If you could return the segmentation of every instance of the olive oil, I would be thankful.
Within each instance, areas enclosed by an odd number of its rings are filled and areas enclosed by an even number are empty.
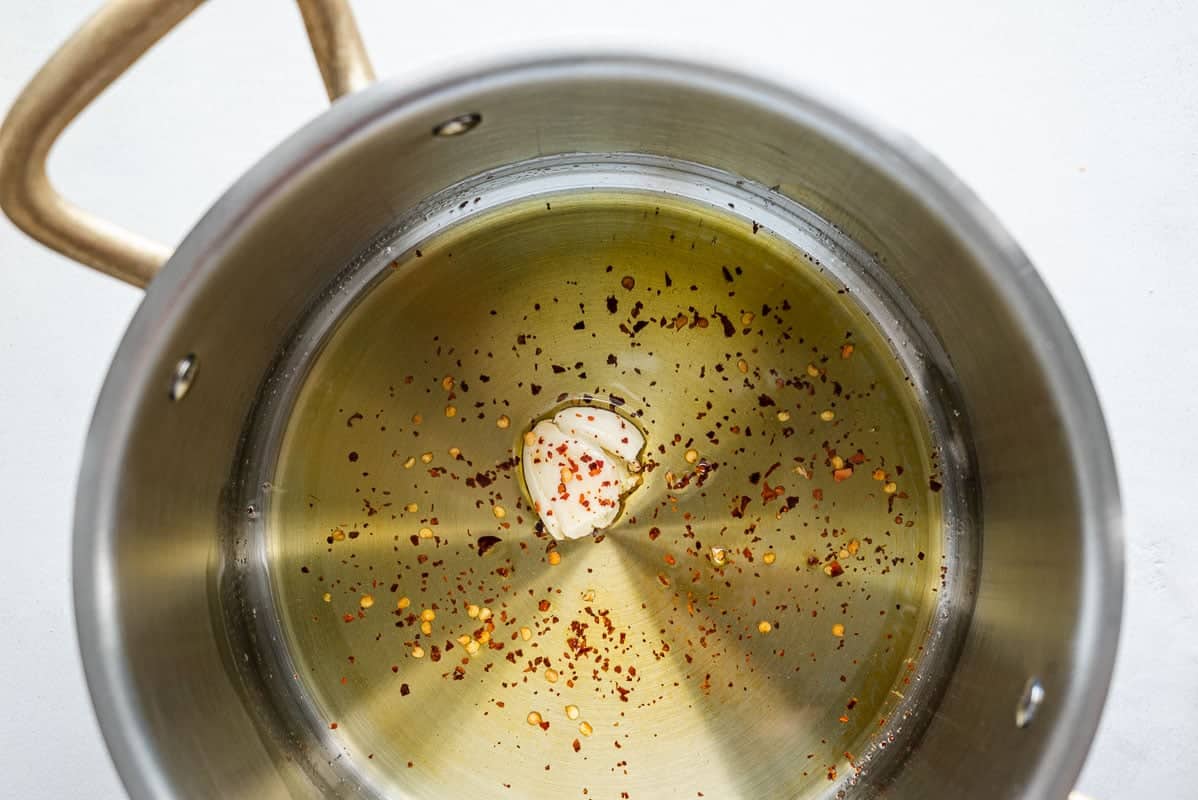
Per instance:
[[[397,797],[747,798],[821,796],[851,780],[882,735],[890,736],[931,625],[945,549],[939,472],[927,417],[889,341],[838,278],[784,238],[729,210],[648,193],[595,191],[541,197],[482,212],[403,252],[325,341],[294,401],[264,513],[274,600],[294,671],[330,744],[377,793]],[[524,434],[535,421],[571,403],[616,410],[646,436],[641,480],[616,523],[598,536],[558,543],[545,534],[524,490],[519,467]]]

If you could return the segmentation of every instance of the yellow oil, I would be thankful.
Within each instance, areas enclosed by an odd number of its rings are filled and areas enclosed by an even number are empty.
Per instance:
[[[480,214],[404,254],[336,329],[302,385],[282,446],[266,521],[273,590],[298,678],[344,756],[380,793],[411,798],[744,798],[820,796],[853,769],[908,687],[933,610],[943,551],[941,504],[927,420],[888,342],[837,282],[786,241],[718,209],[642,194],[598,192],[531,201]],[[522,434],[536,418],[571,401],[618,409],[645,430],[647,470],[618,523],[599,537],[556,544],[538,531],[516,468]]]

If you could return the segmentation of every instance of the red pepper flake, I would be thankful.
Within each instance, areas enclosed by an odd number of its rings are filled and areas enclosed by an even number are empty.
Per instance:
[[[329,726],[331,730],[336,730],[338,727],[338,723],[334,722],[331,722]]]
[[[661,529],[657,527],[653,527],[649,530],[648,534],[650,541],[655,541],[661,534]]]
[[[576,738],[572,741],[572,745],[574,752],[579,752],[581,748],[581,742]]]
[[[838,577],[844,573],[844,569],[838,561],[834,560],[824,566],[823,572],[830,577]]]

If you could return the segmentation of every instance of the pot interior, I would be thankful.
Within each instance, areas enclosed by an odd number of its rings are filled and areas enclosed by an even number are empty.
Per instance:
[[[964,440],[936,399],[942,387],[920,356],[935,348],[878,288],[877,268],[861,250],[801,207],[713,170],[657,158],[613,155],[601,160],[564,157],[519,164],[452,188],[377,242],[312,312],[301,338],[316,345],[282,365],[257,436],[250,439],[242,562],[266,566],[247,581],[246,607],[258,608],[259,668],[297,679],[265,687],[320,754],[312,775],[379,797],[517,793],[521,796],[815,797],[885,785],[896,752],[918,735],[942,684],[923,675],[947,675],[967,619],[970,568],[969,464],[939,442]],[[520,473],[525,434],[538,419],[568,406],[615,411],[645,435],[644,470],[616,522],[597,536],[558,542],[546,533]]]

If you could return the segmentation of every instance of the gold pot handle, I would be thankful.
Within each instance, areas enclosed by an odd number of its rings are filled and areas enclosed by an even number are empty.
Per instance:
[[[169,256],[171,249],[74,206],[55,191],[46,174],[46,160],[55,142],[70,122],[148,49],[204,0],[110,0],[51,57],[18,97],[0,128],[0,207],[17,226],[33,238],[68,257],[141,288],[147,285]],[[368,85],[375,78],[347,0],[297,0],[330,100]]]

